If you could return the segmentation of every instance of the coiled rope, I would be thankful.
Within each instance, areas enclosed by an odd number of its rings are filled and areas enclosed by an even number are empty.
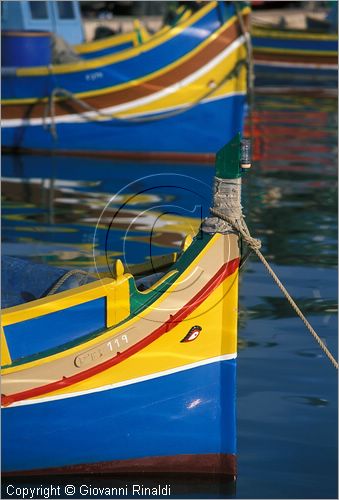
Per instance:
[[[253,238],[250,233],[245,221],[243,217],[236,219],[224,215],[221,211],[211,208],[210,210],[212,214],[230,224],[239,232],[246,243],[255,253],[263,264],[289,303],[299,317],[303,322],[311,334],[325,354],[337,370],[339,366],[338,363],[325,344],[315,331],[302,312],[269,264],[263,255],[260,250],[261,246],[260,240]]]

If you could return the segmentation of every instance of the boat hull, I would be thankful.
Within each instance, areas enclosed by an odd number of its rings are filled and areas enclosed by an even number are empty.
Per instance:
[[[166,159],[166,155],[171,156],[174,152],[179,160],[191,155],[196,159],[206,154],[212,155],[226,142],[232,139],[238,131],[242,130],[244,118],[245,93],[240,90],[223,97],[206,101],[199,104],[188,110],[184,109],[178,109],[170,116],[152,115],[152,120],[138,122],[114,120],[90,121],[85,120],[75,124],[66,122],[58,123],[56,127],[57,141],[53,137],[48,128],[41,125],[23,125],[19,127],[2,127],[2,144],[9,150],[30,150],[42,152],[51,151],[61,154],[85,154],[89,151],[113,156],[143,155],[151,152],[155,158]]]
[[[45,474],[124,472],[221,474],[233,479],[236,473],[235,387],[236,361],[234,357],[224,356],[190,366],[141,381],[130,381],[125,385],[64,398],[46,398],[43,402],[31,400],[5,409],[2,413],[2,465],[4,474]],[[22,422],[31,422],[26,427]]]
[[[299,91],[316,91],[320,89],[325,89],[336,92],[338,80],[337,75],[338,67],[337,63],[338,55],[337,47],[338,43],[337,36],[333,34],[322,34],[284,30],[272,30],[265,28],[258,28],[254,27],[252,37],[256,88],[265,90],[277,88],[292,89]]]
[[[210,2],[185,22],[139,47],[119,53],[73,64],[56,65],[50,68],[3,68],[3,101],[2,146],[11,151],[49,151],[62,154],[93,153],[119,155],[152,154],[154,158],[164,159],[164,155],[176,153],[179,161],[184,155],[211,155],[242,130],[246,88],[247,54],[245,34],[233,7],[220,2]],[[242,13],[245,26],[247,22],[248,7],[244,7]]]

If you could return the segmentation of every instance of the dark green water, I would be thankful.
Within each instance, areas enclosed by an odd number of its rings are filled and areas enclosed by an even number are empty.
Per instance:
[[[243,269],[240,285],[240,306],[238,380],[238,454],[239,474],[236,486],[232,488],[216,481],[170,480],[174,496],[258,498],[337,498],[337,374],[255,257],[251,257]],[[14,157],[4,155],[2,169],[3,178],[2,253],[60,266],[93,269],[93,240],[97,267],[108,270],[112,258],[119,256],[129,263],[145,260],[148,256],[177,250],[187,232],[193,232],[208,212],[213,174],[211,166],[186,165],[132,164],[84,158]],[[257,96],[254,117],[254,167],[244,180],[244,202],[247,221],[253,235],[262,239],[264,254],[321,337],[337,357],[337,118],[336,99],[267,96]],[[119,484],[119,480],[92,478],[78,478],[78,482],[96,485]],[[160,482],[150,479],[152,485]],[[68,479],[63,484],[74,483]]]

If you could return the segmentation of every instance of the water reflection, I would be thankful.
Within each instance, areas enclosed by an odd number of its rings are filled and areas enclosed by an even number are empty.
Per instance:
[[[250,178],[250,185],[245,197],[248,201],[248,218],[250,226],[255,227],[256,233],[262,239],[266,253],[271,259],[280,264],[291,265],[302,265],[315,264],[325,266],[334,266],[337,259],[337,170],[337,119],[335,99],[317,99],[294,97],[281,97],[257,96],[254,117],[254,134],[255,170],[261,174]]]
[[[272,318],[277,319],[285,317],[294,317],[295,313],[284,297],[265,297],[261,296],[261,301],[264,301],[253,308],[251,312],[252,318]],[[304,298],[298,300],[298,304],[306,316],[312,314],[337,313],[338,310],[336,300]]]
[[[328,498],[337,497],[337,379],[335,371],[259,263],[253,257],[249,262],[241,282],[241,308],[245,311],[246,321],[241,324],[240,337],[243,348],[239,352],[238,391],[238,424],[239,478],[237,486],[237,498]],[[330,350],[337,352],[337,106],[336,99],[315,99],[289,96],[282,97],[256,96],[256,111],[254,115],[255,147],[255,175],[248,176],[245,191],[247,222],[252,231],[262,239],[264,253],[279,276]]]
[[[329,403],[328,401],[324,399],[319,397],[299,396],[295,396],[291,397],[286,397],[287,400],[297,404],[308,405],[318,407],[326,407]]]
[[[122,255],[127,264],[145,260],[151,255],[155,255],[179,248],[186,234],[196,232],[203,216],[207,215],[210,198],[210,188],[213,171],[208,167],[195,168],[191,167],[185,169],[183,173],[180,165],[166,174],[166,166],[120,163],[101,160],[87,160],[56,157],[5,156],[3,163],[3,252],[12,255],[25,255],[29,258],[70,267],[79,266],[89,268],[93,267],[93,246],[98,267],[106,266],[106,260]]]

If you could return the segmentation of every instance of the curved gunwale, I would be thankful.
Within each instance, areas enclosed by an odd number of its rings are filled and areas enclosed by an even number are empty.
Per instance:
[[[90,69],[95,69],[129,59],[157,47],[180,34],[196,22],[201,19],[216,7],[217,2],[213,1],[205,6],[200,10],[195,13],[187,20],[180,23],[169,31],[157,37],[153,36],[138,47],[134,47],[115,54],[102,56],[97,58],[81,61],[75,64],[74,62],[51,66],[52,67],[28,67],[18,68],[16,72],[16,77],[25,76],[37,76],[67,73],[73,73],[83,71]]]
[[[83,381],[116,365],[138,352],[153,342],[166,333],[172,330],[179,322],[183,320],[203,302],[225,279],[233,274],[238,269],[239,263],[239,258],[236,258],[223,264],[218,271],[199,292],[195,296],[164,323],[147,335],[147,336],[136,343],[123,352],[105,361],[90,368],[69,376],[64,376],[60,379],[51,383],[42,385],[26,390],[7,395],[2,396],[3,405],[7,406],[15,402],[47,394]]]
[[[131,327],[141,319],[145,318],[150,311],[155,309],[161,305],[169,295],[179,287],[181,282],[189,277],[197,263],[215,242],[219,235],[215,239],[205,235],[206,241],[196,256],[193,251],[194,257],[187,263],[187,267],[180,272],[173,274],[173,271],[177,271],[180,260],[183,262],[185,257],[187,258],[188,252],[194,250],[194,241],[190,246],[170,268],[166,274],[151,287],[147,290],[143,291],[137,291],[137,294],[145,298],[149,296],[151,300],[147,301],[124,320],[114,326],[81,338],[52,350],[46,351],[45,356],[30,361],[28,357],[24,359],[24,363],[15,363],[1,367],[3,375],[19,371],[57,359],[60,354],[60,350],[64,351],[60,355],[70,354],[75,355],[81,350],[86,350],[91,348],[99,341],[101,342],[112,336],[112,332],[116,335]],[[61,299],[72,295],[72,291],[66,291],[24,304],[6,309],[2,311],[3,321],[3,326],[26,320],[32,319],[49,311],[62,311],[63,303]],[[114,281],[108,278],[101,280],[102,285],[96,288],[109,288],[110,285],[114,285]],[[92,287],[93,289],[93,284],[78,287],[77,292]],[[67,305],[70,307],[79,303],[76,298]],[[173,281],[167,281],[166,287],[161,288],[164,283],[169,277],[175,277]],[[125,275],[131,278],[134,285],[134,291],[137,290],[132,275]],[[160,288],[162,294],[152,294]],[[91,298],[96,298],[95,291]]]
[[[80,54],[90,54],[93,52],[109,49],[111,47],[116,47],[130,41],[135,47],[137,43],[139,46],[138,40],[138,30],[134,27],[133,31],[118,34],[107,37],[103,39],[85,42],[73,46],[74,50]],[[157,32],[150,34],[142,23],[140,25],[140,30],[148,35],[148,38],[141,43],[143,44],[151,38],[154,40],[157,37],[161,36],[168,32],[175,27],[186,21],[192,17],[192,10],[186,13],[189,15],[183,13],[174,25],[167,24],[161,27]],[[122,50],[128,50],[127,48]]]
[[[130,42],[134,43],[136,37],[136,33],[133,29],[133,31],[125,33],[115,35],[99,40],[94,40],[89,42],[85,42],[81,44],[74,45],[73,48],[78,54],[85,54],[94,52],[112,47],[116,47],[125,43]],[[134,47],[131,47],[123,50],[128,50]]]
[[[217,234],[212,237],[208,236],[207,240],[196,256],[189,263],[183,262],[185,270],[169,287],[166,294],[163,293],[143,310],[136,310],[134,314],[121,323],[96,334],[94,338],[82,340],[74,346],[69,345],[59,346],[57,352],[49,353],[45,356],[18,366],[3,367],[3,392],[9,397],[6,387],[12,386],[12,393],[19,392],[14,388],[25,384],[26,389],[31,389],[38,385],[40,380],[54,382],[60,379],[61,374],[69,380],[73,375],[79,375],[79,365],[74,363],[76,358],[110,342],[119,336],[128,333],[129,341],[124,348],[119,348],[114,355],[111,348],[102,359],[96,357],[93,362],[95,366],[112,366],[141,349],[178,325],[201,305],[202,307],[208,297],[225,279],[236,271],[239,265],[238,239],[234,233],[224,236]],[[233,280],[228,284],[231,289]]]

